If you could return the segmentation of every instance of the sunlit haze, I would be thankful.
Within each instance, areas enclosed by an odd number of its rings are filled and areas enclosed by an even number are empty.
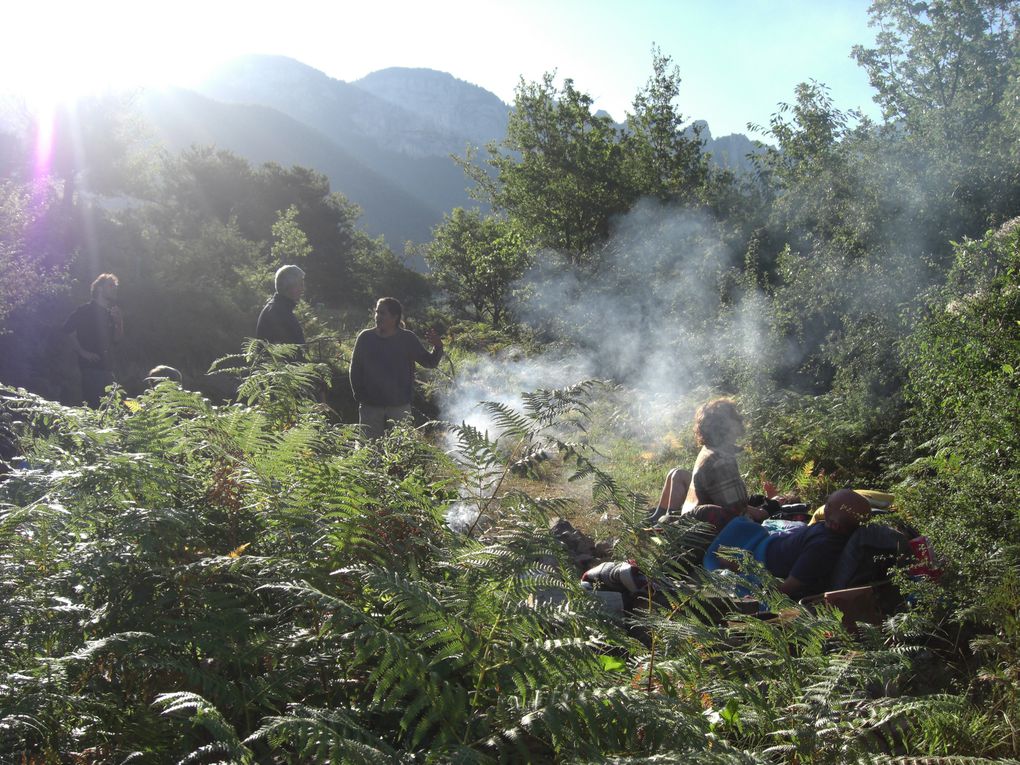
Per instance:
[[[8,33],[0,53],[1,90],[18,90],[40,105],[108,87],[191,83],[213,65],[245,53],[281,54],[295,58],[341,80],[353,81],[375,70],[393,66],[434,68],[489,89],[509,103],[520,77],[533,81],[552,69],[595,98],[596,105],[620,121],[649,74],[653,43],[678,64],[684,82],[679,106],[690,119],[707,119],[715,136],[748,131],[747,122],[765,124],[780,102],[792,100],[795,84],[812,78],[830,85],[837,107],[876,113],[866,76],[849,57],[852,44],[873,42],[864,0],[732,0],[715,3],[657,0],[624,4],[607,0],[493,0],[445,0],[429,3],[395,0],[368,3],[268,2],[121,2],[44,2],[5,6]]]

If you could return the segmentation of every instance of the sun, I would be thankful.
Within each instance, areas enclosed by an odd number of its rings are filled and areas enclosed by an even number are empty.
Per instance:
[[[0,69],[4,74],[0,89],[23,96],[28,104],[44,113],[59,104],[110,90],[184,83],[218,58],[210,38],[195,34],[195,25],[201,23],[190,14],[180,12],[180,7],[148,0],[129,2],[47,2],[19,3],[5,10],[10,32],[0,50]]]
[[[183,7],[194,0],[180,0],[173,5],[153,0],[72,0],[39,0],[14,4],[4,8],[6,36],[0,51],[0,107],[8,98],[18,114],[28,117],[34,131],[34,176],[40,180],[51,176],[60,114],[73,126],[80,101],[89,97],[140,88],[190,84],[219,60],[228,46],[222,45],[222,26],[200,23],[203,16],[196,7]]]

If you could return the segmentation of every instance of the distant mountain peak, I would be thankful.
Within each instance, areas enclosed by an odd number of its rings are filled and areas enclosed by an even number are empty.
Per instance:
[[[231,60],[212,71],[197,91],[211,102],[181,95],[150,103],[149,113],[171,146],[213,143],[236,151],[255,162],[273,160],[309,166],[327,173],[333,188],[348,195],[365,209],[364,224],[374,233],[384,233],[391,242],[428,240],[429,230],[452,207],[477,205],[467,194],[468,181],[449,155],[463,153],[467,145],[482,146],[505,138],[511,107],[486,89],[431,68],[393,67],[375,71],[352,83],[336,79],[296,59],[281,55],[251,54]],[[705,149],[715,163],[741,172],[750,166],[746,155],[758,150],[745,136],[733,135],[713,141],[706,122],[698,120]]]
[[[296,78],[294,79],[317,80],[324,82],[336,81],[321,71],[294,58],[276,54],[244,54],[217,66],[206,75],[206,83],[221,81],[228,78],[245,78],[270,75],[275,79]]]
[[[459,79],[448,73],[426,68],[391,67],[371,73],[351,84],[391,104],[399,106],[431,122],[444,132],[462,137],[474,145],[482,145],[505,134],[510,107],[488,90]],[[463,151],[463,143],[456,150]]]

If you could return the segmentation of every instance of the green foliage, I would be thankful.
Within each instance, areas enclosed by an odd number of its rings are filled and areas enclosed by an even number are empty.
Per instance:
[[[981,618],[1001,623],[1001,608],[1012,614],[1015,605],[994,595],[1020,560],[1015,541],[1020,530],[1020,473],[1017,468],[1017,434],[1020,430],[1020,399],[1016,378],[1020,353],[1020,247],[1020,228],[1013,222],[979,240],[958,245],[955,263],[945,286],[929,293],[925,316],[902,349],[910,375],[907,391],[912,410],[905,437],[908,464],[901,472],[908,507],[920,526],[929,530],[963,577],[958,585],[961,602],[990,608]]]
[[[627,115],[627,131],[623,139],[630,180],[641,196],[654,196],[662,201],[697,206],[712,201],[721,188],[732,182],[732,177],[711,169],[707,156],[702,152],[701,129],[697,124],[687,127],[687,120],[677,106],[681,83],[680,70],[656,47],[652,47],[652,74],[645,86],[633,99],[633,113]]]
[[[871,25],[878,28],[875,47],[854,46],[854,57],[867,71],[888,120],[905,120],[912,131],[937,144],[958,149],[978,145],[985,132],[995,128],[1008,84],[1017,71],[1016,48],[1020,11],[1014,3],[1001,0],[935,0],[919,3],[902,0],[875,0],[870,9]]]
[[[711,172],[696,129],[689,133],[676,103],[680,85],[679,71],[657,49],[653,51],[653,75],[634,101],[634,114],[628,115],[626,129],[619,128],[608,115],[592,113],[593,99],[567,79],[557,88],[554,73],[547,73],[540,82],[519,83],[505,141],[488,147],[488,164],[495,170],[495,179],[466,159],[462,163],[481,194],[509,218],[536,247],[556,250],[571,266],[599,264],[599,249],[610,236],[613,218],[627,212],[644,195],[661,201],[696,206],[721,200],[732,179],[729,175]]]
[[[537,246],[551,248],[560,252],[573,264],[590,260],[592,248],[608,236],[610,217],[627,209],[634,200],[633,192],[626,188],[621,133],[608,116],[591,114],[592,98],[575,88],[572,80],[566,79],[560,89],[555,85],[553,73],[546,73],[541,82],[521,83],[517,88],[514,109],[511,113],[506,138],[500,146],[490,146],[488,163],[497,171],[497,182],[490,182],[481,169],[473,174],[498,210],[507,210]]]
[[[507,324],[514,283],[524,274],[531,262],[531,256],[523,237],[511,224],[497,218],[483,218],[477,210],[469,211],[457,207],[433,233],[433,239],[425,251],[425,258],[431,270],[431,278],[445,293],[452,306],[473,309],[473,318],[479,322],[486,318],[496,329]]]
[[[271,251],[273,261],[282,264],[295,264],[300,265],[304,263],[312,250],[307,237],[297,223],[298,210],[296,206],[292,205],[284,211],[279,211],[277,220],[273,225],[272,232],[274,241]]]
[[[456,466],[408,429],[375,446],[356,448],[352,431],[332,425],[301,393],[305,371],[269,365],[242,386],[247,402],[219,407],[168,382],[134,400],[111,399],[100,411],[65,408],[38,398],[6,391],[30,467],[0,485],[0,579],[5,597],[0,612],[0,753],[46,764],[86,755],[95,761],[180,762],[393,761],[669,761],[674,762],[863,761],[875,750],[952,756],[957,735],[972,757],[1006,753],[997,722],[981,715],[946,716],[969,707],[960,696],[901,694],[926,654],[886,646],[877,630],[852,647],[834,611],[809,614],[767,587],[759,594],[773,609],[795,609],[775,623],[749,618],[718,624],[719,581],[711,577],[669,582],[666,605],[638,615],[628,628],[581,591],[562,547],[549,535],[544,515],[557,504],[516,492],[490,491],[500,518],[485,534],[456,535],[443,525],[444,512],[461,486],[506,473],[511,461],[541,445],[558,450],[593,487],[593,501],[630,502],[596,463],[583,437],[592,385],[530,394],[522,411],[489,405],[502,435],[494,441],[461,427]]]
[[[65,103],[50,113],[31,116],[27,131],[29,135],[52,134],[49,154],[43,158],[42,170],[61,185],[62,203],[68,211],[76,207],[87,208],[87,195],[116,196],[143,196],[150,190],[151,180],[147,155],[140,147],[142,131],[133,112],[133,96],[112,92],[80,99],[74,103]]]
[[[276,423],[285,425],[295,422],[301,409],[331,383],[330,367],[324,363],[291,363],[300,347],[294,345],[265,343],[257,340],[249,340],[243,353],[218,359],[209,372],[229,375],[240,379],[237,394],[238,399],[249,406],[256,405]]]
[[[876,0],[870,12],[880,31],[874,48],[854,50],[879,92],[887,122],[879,126],[836,108],[823,84],[808,81],[773,118],[754,182],[714,173],[679,108],[681,74],[659,50],[624,128],[591,111],[593,100],[570,80],[521,83],[506,140],[486,155],[494,175],[469,167],[498,216],[454,210],[424,250],[453,317],[451,362],[529,337],[583,342],[605,317],[553,316],[540,327],[515,328],[509,311],[517,277],[535,260],[572,284],[556,306],[635,294],[634,344],[609,361],[618,375],[679,354],[708,384],[738,393],[751,423],[745,466],[818,503],[832,487],[897,482],[897,504],[947,559],[943,584],[911,585],[917,607],[894,620],[851,637],[834,611],[811,613],[783,599],[768,582],[755,594],[781,617],[772,621],[727,614],[725,581],[690,567],[677,549],[700,530],[684,523],[651,537],[641,524],[642,498],[654,462],[685,458],[679,441],[649,458],[624,418],[592,404],[593,384],[529,394],[521,411],[494,402],[483,406],[496,431],[455,428],[448,454],[410,428],[363,448],[320,402],[344,355],[334,338],[381,294],[397,294],[417,316],[425,315],[430,283],[357,227],[359,211],[313,170],[251,164],[226,152],[197,148],[145,168],[121,108],[97,103],[80,111],[80,146],[64,116],[47,184],[24,184],[28,142],[3,138],[0,229],[0,372],[39,389],[62,361],[47,337],[70,306],[54,299],[67,272],[78,297],[99,270],[119,273],[127,327],[121,375],[130,381],[159,361],[184,368],[187,382],[237,402],[220,406],[167,382],[133,400],[116,390],[93,412],[4,389],[27,465],[0,485],[0,759],[26,762],[585,761],[754,762],[983,762],[1018,755],[1018,433],[1020,349],[1018,230],[1016,223],[982,234],[1018,210],[1017,7],[993,0]],[[606,514],[621,549],[665,585],[658,603],[621,622],[585,594],[548,521],[570,513]],[[315,308],[300,311],[312,343],[306,364],[252,343],[204,371],[251,332],[275,265],[303,262]],[[764,318],[772,333],[756,358],[731,352],[748,315]],[[520,484],[547,478],[551,461],[565,469],[572,496],[532,496]],[[444,520],[458,506],[475,511],[467,534],[453,534]],[[127,206],[99,206],[94,194],[134,194]],[[646,341],[651,323],[670,329],[666,340]],[[640,464],[620,479],[615,458]]]
[[[118,349],[117,379],[134,393],[148,369],[161,362],[182,369],[187,384],[221,398],[231,395],[221,379],[204,375],[213,360],[237,349],[240,341],[253,333],[257,314],[272,286],[271,274],[282,261],[302,263],[309,275],[308,300],[318,308],[302,317],[314,337],[325,308],[340,320],[327,329],[335,333],[356,306],[366,305],[381,293],[397,293],[410,307],[428,297],[426,278],[409,270],[382,242],[357,230],[358,208],[331,190],[325,177],[308,169],[267,164],[257,167],[228,152],[198,147],[154,162],[142,151],[130,104],[114,101],[89,102],[59,118],[52,162],[39,164],[32,182],[4,181],[0,192],[0,377],[65,402],[77,400],[77,375],[58,326],[76,302],[87,300],[87,287],[98,273],[108,271],[119,275],[126,334]],[[14,168],[32,167],[31,142],[14,136],[5,145]],[[99,205],[97,195],[131,195],[129,204]]]
[[[870,9],[871,23],[879,28],[874,49],[856,45],[853,55],[867,71],[889,121],[897,127],[894,142],[901,144],[897,166],[907,168],[929,201],[924,228],[936,235],[930,239],[949,257],[945,242],[965,236],[979,237],[989,225],[997,225],[1017,213],[1020,158],[1016,150],[1018,134],[1016,88],[1018,69],[1017,47],[1020,40],[1020,12],[1011,0],[934,0],[917,4],[901,0],[878,0]]]
[[[11,180],[0,181],[0,335],[8,332],[7,319],[12,313],[27,308],[46,293],[54,291],[59,281],[60,275],[59,270],[47,268],[47,258],[35,257],[32,251],[32,231],[43,225],[47,218],[44,205],[49,201],[49,194],[45,191],[36,194],[34,198],[27,188]]]
[[[372,293],[372,287],[361,278],[363,260],[384,257],[385,248],[356,228],[359,209],[339,194],[331,193],[327,179],[314,171],[298,167],[286,169],[272,162],[255,168],[245,160],[226,151],[201,148],[190,150],[166,162],[162,172],[168,204],[155,206],[151,213],[160,228],[184,234],[212,219],[224,225],[233,225],[243,237],[270,250],[276,267],[287,259],[299,261],[314,278],[308,279],[309,299],[334,307],[368,300]]]

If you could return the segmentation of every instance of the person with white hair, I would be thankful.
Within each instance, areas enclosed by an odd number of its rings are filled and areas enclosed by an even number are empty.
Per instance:
[[[269,343],[282,343],[303,345],[305,341],[303,330],[293,311],[305,290],[305,272],[296,265],[284,265],[277,270],[275,276],[275,292],[259,314],[256,330],[256,338]]]
[[[183,381],[182,373],[176,368],[168,365],[158,365],[150,370],[144,380],[150,388],[154,388],[159,383],[165,381],[170,381],[181,385]]]
[[[123,318],[117,303],[118,277],[111,273],[102,273],[91,283],[91,301],[78,307],[64,322],[63,329],[69,336],[78,359],[81,376],[82,395],[88,406],[95,408],[99,406],[107,387],[114,383],[114,347],[124,336]]]

